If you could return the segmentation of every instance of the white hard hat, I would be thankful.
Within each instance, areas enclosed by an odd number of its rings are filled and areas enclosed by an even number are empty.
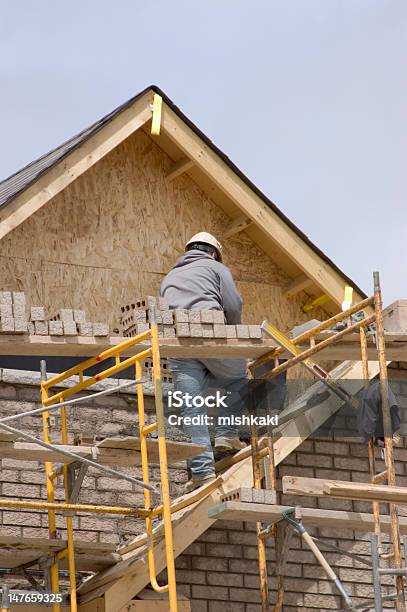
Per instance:
[[[205,232],[200,232],[191,237],[185,246],[186,250],[193,244],[204,244],[209,245],[215,248],[217,254],[220,261],[222,260],[222,245],[214,236],[209,233]]]

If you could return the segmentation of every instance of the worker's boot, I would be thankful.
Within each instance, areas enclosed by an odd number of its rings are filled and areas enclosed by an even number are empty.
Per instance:
[[[203,478],[196,478],[192,477],[185,485],[184,490],[184,494],[189,493],[215,480],[216,476],[214,472],[213,474],[207,476]]]
[[[246,447],[246,443],[241,441],[238,437],[229,438],[225,437],[215,437],[215,444],[214,448],[216,453],[234,453],[240,451]]]

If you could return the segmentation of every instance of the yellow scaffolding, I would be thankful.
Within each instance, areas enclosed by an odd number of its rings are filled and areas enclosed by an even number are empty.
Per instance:
[[[168,593],[170,612],[177,612],[177,599],[169,488],[163,400],[158,332],[155,309],[153,311],[150,329],[103,352],[47,380],[45,362],[41,362],[41,397],[43,409],[34,412],[42,412],[43,434],[43,442],[37,441],[44,446],[66,455],[72,455],[53,446],[56,442],[52,437],[53,420],[50,414],[58,409],[61,419],[61,444],[68,445],[68,421],[66,411],[67,407],[76,401],[68,398],[87,389],[96,383],[112,376],[130,367],[134,367],[137,387],[137,403],[139,423],[142,481],[116,471],[80,456],[75,457],[83,466],[87,464],[131,481],[144,488],[144,508],[131,508],[90,505],[72,503],[72,474],[66,462],[61,469],[55,469],[52,462],[45,462],[47,501],[29,502],[18,500],[0,500],[0,504],[15,507],[27,507],[48,510],[48,529],[50,538],[56,538],[56,512],[62,512],[65,516],[67,535],[67,547],[54,556],[50,568],[50,583],[52,593],[60,593],[59,574],[59,563],[62,559],[67,558],[69,573],[70,612],[77,612],[77,600],[75,566],[75,553],[73,513],[78,511],[103,512],[141,517],[145,519],[147,535],[152,536],[153,518],[161,515],[163,519],[168,583],[160,586],[157,581],[154,554],[154,540],[149,536],[148,549],[148,558],[150,581],[154,590],[160,593]],[[146,426],[142,372],[142,362],[148,357],[152,358],[154,383],[156,422]],[[160,471],[160,490],[149,481],[149,469],[147,435],[155,431],[158,433],[158,440]],[[64,477],[65,503],[55,502],[55,480],[60,476]],[[95,375],[87,376],[86,372],[91,368],[112,358],[115,363]],[[78,376],[79,382],[53,394],[51,389],[74,376]],[[151,341],[151,345],[129,357],[123,359],[123,353],[133,348],[137,351],[138,345],[146,341]],[[160,492],[161,502],[158,506],[152,507],[151,491]],[[53,603],[53,612],[60,612],[61,607],[59,603]],[[12,432],[17,430],[0,422],[1,427]],[[28,434],[20,434],[24,437],[32,439]],[[2,420],[13,420],[12,416]]]
[[[260,376],[262,380],[267,380],[275,377],[298,364],[302,364],[333,393],[353,408],[357,407],[358,401],[319,365],[310,360],[312,356],[354,331],[359,331],[364,387],[368,386],[369,375],[366,334],[369,325],[375,323],[375,341],[379,366],[379,375],[385,444],[385,471],[376,475],[374,448],[373,440],[369,441],[368,449],[369,469],[372,485],[385,481],[390,486],[395,486],[396,480],[393,447],[393,440],[388,391],[387,364],[385,350],[383,312],[379,272],[374,272],[374,295],[315,326],[292,340],[288,338],[277,328],[268,321],[263,322],[262,327],[280,346],[250,363],[249,369],[254,379],[256,367],[272,362],[273,366]],[[260,523],[256,523],[256,530],[258,547],[259,577],[262,612],[269,612],[271,608],[268,595],[267,567],[265,538],[275,537],[276,557],[276,565],[281,568],[288,550],[287,543],[287,526],[294,526],[307,543],[343,598],[347,609],[356,610],[340,581],[315,544],[313,538],[298,524],[288,518],[286,511],[283,515],[285,521],[265,527]],[[380,575],[386,574],[395,576],[396,592],[394,598],[397,612],[406,612],[404,578],[407,574],[407,568],[403,567],[398,513],[395,503],[389,503],[392,552],[383,558],[392,559],[394,567],[390,569],[379,568],[379,553],[381,552],[379,503],[373,500],[374,532],[372,536],[373,578],[375,602],[375,610],[382,610]],[[262,489],[266,469],[263,461],[268,457],[269,479],[269,488],[275,490],[276,477],[274,459],[272,432],[268,434],[266,448],[259,449],[259,443],[256,428],[252,426],[251,437],[254,488]],[[272,612],[281,612],[284,598],[284,572],[276,570],[278,595]],[[335,324],[346,320],[348,326],[316,344],[315,340],[319,332],[330,329]],[[365,313],[364,318],[356,322],[352,322],[351,315],[373,306],[375,311],[371,314]],[[278,364],[278,357],[286,349],[292,356],[283,363]],[[305,341],[310,340],[310,348],[302,350],[296,346]],[[342,554],[350,556],[348,552],[334,548]]]

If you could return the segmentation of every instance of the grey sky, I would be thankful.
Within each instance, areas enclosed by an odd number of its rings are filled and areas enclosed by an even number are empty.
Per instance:
[[[1,124],[0,179],[5,177],[85,127],[151,83],[158,84],[193,121],[321,248],[367,292],[371,292],[373,269],[380,269],[386,302],[407,296],[406,263],[407,220],[406,193],[407,106],[406,63],[407,3],[403,0],[181,0],[147,2],[136,0],[51,0],[3,0],[0,7]]]

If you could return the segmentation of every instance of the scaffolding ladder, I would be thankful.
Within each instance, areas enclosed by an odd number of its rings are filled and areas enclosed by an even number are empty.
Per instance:
[[[386,471],[376,475],[373,439],[369,441],[368,450],[370,477],[373,485],[385,481],[391,486],[396,484],[392,430],[388,394],[388,382],[385,349],[382,302],[379,273],[374,272],[374,295],[321,323],[292,340],[288,338],[269,322],[263,322],[263,329],[278,343],[279,347],[270,351],[250,364],[249,370],[254,378],[256,368],[272,361],[275,365],[260,377],[265,381],[273,378],[297,364],[302,364],[333,393],[353,408],[357,406],[355,398],[325,371],[322,367],[311,360],[312,356],[338,341],[348,334],[358,331],[360,336],[361,358],[365,388],[368,386],[369,377],[366,329],[373,323],[375,324],[375,339],[379,365],[380,392],[383,416]],[[373,581],[376,612],[382,612],[382,600],[380,578],[384,574],[396,576],[396,592],[394,596],[397,612],[405,612],[404,579],[407,575],[407,568],[403,566],[398,515],[396,504],[389,504],[392,552],[387,558],[392,558],[394,568],[380,568],[380,515],[378,502],[373,502],[374,526],[375,532],[372,536],[372,559]],[[281,612],[284,596],[284,565],[287,552],[290,526],[294,527],[295,521],[286,520],[271,526],[264,527],[260,522],[256,524],[258,551],[260,588],[262,612],[269,612],[271,608],[268,595],[266,548],[265,540],[269,537],[274,537],[276,552],[276,572],[278,580],[278,589],[277,600],[273,608],[274,612]],[[276,486],[276,469],[274,465],[273,439],[270,430],[266,439],[266,448],[259,449],[259,442],[256,429],[252,426],[251,435],[253,474],[253,484],[255,488],[262,488],[266,471],[270,472],[265,485],[275,490]],[[329,576],[335,583],[344,599],[348,609],[354,609],[348,595],[316,546],[313,538],[306,533],[308,542],[317,558]],[[342,321],[348,321],[347,327],[328,338],[316,343],[316,335]],[[370,307],[375,308],[373,313],[354,323],[350,318],[352,314]],[[286,350],[293,356],[283,363],[279,364],[277,359]],[[310,341],[310,347],[302,351],[298,346],[306,341]]]
[[[159,343],[156,311],[153,307],[151,315],[151,324],[148,330],[77,365],[62,373],[47,379],[45,360],[41,362],[41,392],[42,408],[0,418],[0,428],[60,455],[63,465],[58,467],[51,461],[45,461],[47,501],[0,500],[0,506],[46,510],[48,514],[48,530],[50,538],[57,538],[56,514],[64,514],[67,536],[67,547],[49,558],[48,568],[45,572],[46,589],[55,594],[60,594],[60,561],[67,558],[69,574],[69,603],[71,612],[78,612],[75,560],[75,550],[73,516],[75,512],[107,513],[144,518],[148,540],[148,562],[150,583],[157,593],[168,593],[169,607],[170,612],[177,612],[177,599],[168,474]],[[74,405],[79,405],[83,400],[115,392],[130,386],[137,386],[137,410],[139,425],[142,480],[138,479],[58,446],[68,444],[68,425],[67,410]],[[123,478],[144,490],[144,507],[140,508],[78,504],[77,501],[83,479],[89,466],[119,478]],[[157,517],[163,517],[166,556],[167,584],[161,586],[157,580],[154,554],[153,521]],[[143,385],[146,381],[142,376],[142,362],[147,358],[152,358],[156,422],[146,424]],[[134,369],[136,380],[81,398],[72,397],[102,380],[109,378],[128,368]],[[157,431],[160,469],[160,488],[150,481],[147,436]],[[8,424],[23,417],[42,414],[43,441]],[[56,502],[55,485],[58,478],[63,478],[65,502]],[[54,438],[54,415],[57,411],[61,419],[61,439],[58,443]],[[87,375],[88,370],[114,358],[114,365],[105,364],[106,368],[94,375]],[[152,493],[161,495],[160,505],[152,506]],[[67,387],[54,393],[50,390],[64,382]],[[4,588],[2,610],[6,609],[5,599],[8,595],[8,589]],[[60,612],[61,606],[59,602],[52,605],[53,612]],[[78,377],[78,382],[73,385],[71,377]],[[123,354],[133,352],[129,358]]]

